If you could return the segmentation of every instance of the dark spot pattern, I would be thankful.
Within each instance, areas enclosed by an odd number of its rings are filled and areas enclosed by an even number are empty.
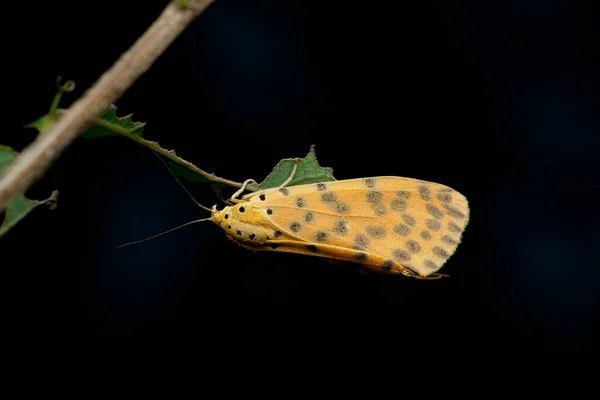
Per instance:
[[[411,258],[411,256],[406,250],[402,249],[395,249],[392,254],[395,259],[402,262],[409,261]]]
[[[265,201],[266,200],[266,196],[265,194],[261,194],[260,193],[259,198],[261,201]]]
[[[424,185],[420,185],[422,186],[419,186],[418,191],[420,196],[424,201],[428,201],[431,200],[431,195],[430,191],[428,187]]]
[[[242,235],[242,231],[238,230],[236,231],[237,235],[241,235],[240,236]]]
[[[382,203],[374,203],[376,204],[372,204],[372,207],[375,215],[378,216],[383,216],[387,214],[387,210],[386,206]]]
[[[396,225],[395,225],[393,229],[395,233],[401,236],[407,236],[410,232],[410,228],[406,225],[401,223]]]
[[[423,265],[427,268],[432,270],[436,270],[439,268],[437,264],[433,261],[429,259],[425,259],[423,262]]]
[[[420,244],[416,241],[412,240],[410,240],[406,242],[406,244],[407,248],[413,253],[417,253],[419,252],[421,248]]]
[[[317,186],[317,191],[326,191],[327,189],[327,185],[323,183],[318,183]]]
[[[383,194],[379,191],[368,191],[365,196],[366,197],[366,201],[370,203],[378,203],[382,201]]]
[[[385,260],[381,266],[381,267],[384,272],[389,272],[392,270],[393,266],[393,262],[390,260]]]
[[[307,212],[304,216],[304,220],[306,223],[310,223],[311,222],[315,219],[315,215],[311,212]]]
[[[348,225],[347,221],[341,220],[336,220],[334,223],[332,231],[337,234],[342,236],[347,234],[348,232]]]
[[[289,195],[290,192],[289,191],[287,188],[281,188],[280,187],[279,192],[285,196]]]
[[[439,221],[431,219],[426,219],[425,224],[427,228],[433,231],[437,231],[440,229],[441,225]]]
[[[430,215],[437,219],[439,219],[443,218],[444,214],[440,209],[435,206],[431,204],[427,204],[426,207],[427,210]]]
[[[348,214],[350,210],[350,208],[347,203],[346,203],[342,201],[338,201],[334,203],[333,208],[336,213],[341,214]]]
[[[367,253],[360,251],[359,251],[354,254],[354,258],[359,261],[364,261],[368,259],[368,257]]]
[[[445,259],[449,257],[449,253],[444,249],[438,246],[434,246],[432,249],[433,254],[441,258],[443,258]]]
[[[446,243],[451,245],[455,245],[458,243],[455,239],[448,235],[443,235],[445,236],[442,236],[441,240]]]
[[[408,200],[410,197],[410,192],[404,190],[400,190],[396,192],[396,195],[398,198]]]
[[[357,233],[355,237],[355,243],[359,246],[363,247],[368,247],[369,243],[369,242],[368,238],[364,235],[360,233]]]
[[[426,230],[424,230],[420,232],[420,234],[421,238],[425,240],[431,240],[432,237],[430,232]]]
[[[224,219],[228,219],[229,217],[229,215],[227,214],[225,214]]]
[[[414,226],[416,223],[416,219],[410,215],[406,214],[405,213],[402,217],[404,222],[408,225],[410,226]]]
[[[277,238],[282,236],[282,232],[280,231],[275,231],[274,233],[274,237]]]
[[[228,225],[228,229],[231,229],[233,227],[230,225]]]
[[[239,207],[239,211],[240,213],[244,213],[245,212],[245,208],[243,207]]]
[[[249,235],[249,239],[252,240],[255,238],[255,234],[253,233]]]
[[[374,188],[375,186],[375,180],[371,178],[367,178],[369,179],[365,179],[364,184],[369,188]]]
[[[301,208],[302,208],[306,206],[306,202],[304,198],[300,197],[298,197],[295,199],[295,203],[296,207]]]
[[[275,243],[271,243],[270,246],[272,249],[276,249],[280,246],[279,245]]]
[[[310,251],[315,253],[319,251],[318,250],[317,246],[313,244],[308,244],[310,245],[306,245],[306,249]]]
[[[407,203],[406,205],[406,200],[402,199],[393,199],[390,203],[390,207],[393,211],[397,211],[401,212],[406,210]]]
[[[267,209],[266,212],[268,215],[272,215],[273,213],[272,209]]]
[[[323,192],[321,196],[321,201],[326,202],[333,202],[337,200],[337,197],[335,193],[333,192]]]
[[[315,235],[315,240],[322,243],[327,241],[328,237],[328,235],[326,232],[322,231],[318,231]]]
[[[438,195],[437,193],[436,197],[440,202],[448,203],[452,201],[452,196],[448,193],[442,192],[438,192]]]
[[[299,232],[301,228],[301,224],[297,222],[292,222],[289,227],[290,227],[290,230],[295,233]]]
[[[385,237],[386,233],[385,229],[381,226],[367,226],[365,230],[368,236],[375,239],[380,239],[384,237]]]
[[[465,218],[465,214],[464,214],[460,211],[454,207],[451,206],[447,204],[443,204],[443,206],[446,210],[448,215],[454,218],[459,219],[463,219]]]
[[[462,232],[462,230],[460,226],[459,226],[455,223],[451,221],[448,224],[448,228],[451,232],[455,232],[457,233]]]

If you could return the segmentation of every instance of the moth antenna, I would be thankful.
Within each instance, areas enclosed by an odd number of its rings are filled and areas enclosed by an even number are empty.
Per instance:
[[[201,219],[188,222],[158,234],[152,236],[142,240],[126,243],[119,246],[116,248],[122,248],[127,246],[141,243],[147,241],[174,231],[192,224],[210,220],[212,218],[203,218],[205,219]]]
[[[210,212],[212,211],[211,209],[199,203],[191,194],[180,181],[175,175],[165,162],[158,154],[153,151],[152,153],[157,157],[166,168],[175,180],[186,193],[195,204],[199,207]]]

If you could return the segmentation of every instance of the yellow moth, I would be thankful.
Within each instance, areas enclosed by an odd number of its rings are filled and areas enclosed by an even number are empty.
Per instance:
[[[289,252],[361,263],[367,270],[380,273],[395,274],[424,278],[441,276],[436,273],[456,250],[469,219],[469,209],[466,197],[454,190],[441,184],[403,177],[384,176],[336,181],[270,189],[245,195],[232,206],[227,206],[219,211],[213,206],[210,219],[224,230],[227,237],[249,250]]]
[[[343,180],[286,187],[295,172],[295,167],[291,177],[280,187],[249,193],[237,199],[251,179],[229,199],[233,203],[218,211],[216,205],[210,209],[200,206],[211,211],[210,218],[191,222],[210,220],[223,229],[227,238],[252,251],[271,251],[301,254],[358,263],[367,271],[426,279],[433,279],[445,276],[437,272],[457,249],[469,220],[469,206],[465,196],[445,185],[411,178],[388,176]]]

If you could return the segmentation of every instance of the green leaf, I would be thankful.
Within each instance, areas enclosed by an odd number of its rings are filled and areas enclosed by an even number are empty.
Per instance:
[[[292,186],[315,183],[334,181],[333,173],[333,169],[329,167],[321,167],[318,163],[314,149],[314,145],[312,145],[308,154],[304,158],[288,159],[281,160],[275,167],[271,173],[266,177],[264,181],[259,184],[248,185],[248,190],[255,191],[277,187],[284,183],[290,176],[293,170],[295,159],[298,162],[297,169],[292,179],[287,186]]]
[[[61,99],[64,93],[73,91],[75,87],[75,82],[70,80],[62,83],[62,77],[58,76],[56,81],[57,87],[57,92],[54,97],[48,113],[34,121],[24,126],[26,128],[33,128],[38,131],[38,135],[43,133],[50,129],[51,126],[55,123],[59,116],[59,111],[58,107]]]
[[[51,115],[47,114],[28,124],[23,127],[28,128],[32,128],[37,130],[39,135],[40,134],[47,131],[56,121],[56,114]]]
[[[143,134],[143,129],[146,123],[136,122],[132,121],[132,114],[121,117],[117,116],[116,111],[116,106],[111,104],[107,110],[84,132],[83,137],[86,138],[99,138],[109,136],[119,136],[123,134],[123,131],[130,134],[141,137]]]
[[[4,219],[0,227],[0,238],[4,235],[14,226],[35,208],[40,205],[47,204],[51,209],[55,208],[58,195],[58,191],[54,191],[48,199],[44,200],[34,200],[26,198],[24,195],[17,195],[9,204],[4,215]],[[0,145],[0,171],[7,167],[14,159],[18,154],[10,147]]]

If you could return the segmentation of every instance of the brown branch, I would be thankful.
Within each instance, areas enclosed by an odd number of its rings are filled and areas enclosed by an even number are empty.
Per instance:
[[[4,211],[12,198],[16,195],[24,193],[34,183],[43,176],[49,167],[78,136],[83,133],[84,129],[122,95],[154,62],[185,28],[215,0],[176,0],[170,2],[157,19],[126,53],[121,56],[96,82],[83,96],[73,103],[65,115],[43,134],[39,135],[34,142],[21,152],[9,166],[5,169],[0,177],[0,212]]]

